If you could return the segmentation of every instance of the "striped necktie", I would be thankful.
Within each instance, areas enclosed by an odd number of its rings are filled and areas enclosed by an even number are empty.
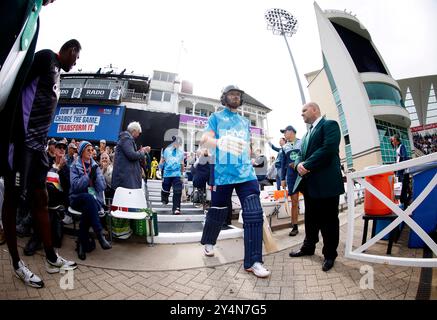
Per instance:
[[[305,158],[306,153],[309,140],[312,132],[313,126],[312,124],[309,128],[309,129],[303,140],[302,145],[302,150],[303,158]]]

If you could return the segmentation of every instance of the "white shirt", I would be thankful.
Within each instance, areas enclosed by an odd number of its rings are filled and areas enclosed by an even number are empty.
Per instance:
[[[314,130],[315,126],[316,127],[323,117],[321,116],[315,120],[312,124],[312,129],[310,130]]]

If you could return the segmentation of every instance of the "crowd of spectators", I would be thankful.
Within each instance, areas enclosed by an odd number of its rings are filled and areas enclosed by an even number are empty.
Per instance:
[[[413,134],[413,140],[415,148],[420,150],[423,154],[427,155],[432,153],[437,152],[437,133],[429,134],[422,135],[418,133],[414,133],[416,134]]]

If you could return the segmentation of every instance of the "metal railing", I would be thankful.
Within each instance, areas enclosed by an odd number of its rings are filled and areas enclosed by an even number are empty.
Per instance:
[[[347,174],[348,214],[348,224],[345,257],[363,261],[396,265],[422,267],[437,267],[437,258],[411,258],[384,256],[363,253],[365,251],[388,234],[401,223],[404,222],[420,237],[435,255],[437,255],[437,245],[425,231],[413,220],[411,216],[413,212],[428,196],[435,187],[437,183],[437,175],[436,173],[427,185],[406,210],[403,210],[390,199],[372,185],[365,180],[365,177],[414,167],[437,161],[437,153],[433,154],[395,164],[382,166],[362,171]],[[355,217],[355,206],[353,193],[355,181],[370,192],[391,210],[397,217],[387,226],[365,243],[353,250],[353,242],[355,225],[354,221]]]
[[[148,94],[142,93],[138,93],[134,91],[136,90],[130,89],[124,89],[122,93],[122,97],[124,101],[137,102],[147,102],[148,98]]]

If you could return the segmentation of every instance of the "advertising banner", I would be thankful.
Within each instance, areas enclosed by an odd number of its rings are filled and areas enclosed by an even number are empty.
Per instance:
[[[429,124],[421,126],[412,127],[410,128],[412,133],[417,132],[424,131],[432,129],[437,129],[437,123],[432,123],[434,124]]]
[[[119,100],[120,98],[120,90],[118,89],[108,89],[88,88],[83,88],[81,93],[81,97],[82,99],[95,100]]]
[[[110,142],[117,142],[125,110],[125,106],[97,105],[74,105],[58,104],[53,121],[48,134],[50,137],[67,138],[73,138],[81,140],[97,140],[104,139]]]
[[[82,88],[61,88],[60,93],[60,98],[67,99],[80,99],[82,90]]]

